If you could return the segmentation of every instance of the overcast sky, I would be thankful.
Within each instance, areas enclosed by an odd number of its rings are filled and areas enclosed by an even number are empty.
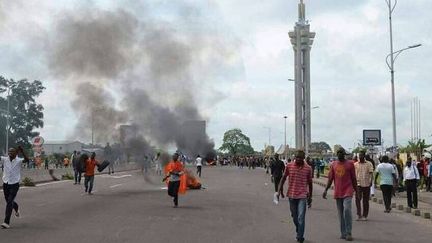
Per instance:
[[[200,28],[209,30],[207,36],[216,32],[226,40],[222,42],[236,48],[230,48],[229,68],[215,68],[205,74],[200,74],[201,89],[196,91],[196,101],[202,113],[208,120],[208,133],[219,147],[225,130],[239,128],[250,137],[255,150],[261,150],[269,141],[267,126],[272,128],[271,144],[278,146],[284,143],[284,115],[288,116],[288,143],[294,143],[294,116],[293,83],[286,80],[294,77],[293,52],[287,33],[292,30],[297,18],[297,0],[217,0],[211,1],[193,0],[165,1],[148,1],[147,8],[155,18],[168,22],[173,21],[172,25],[180,31],[189,31],[188,27],[174,21],[179,13],[192,9],[201,17],[196,19]],[[391,145],[391,111],[390,76],[384,60],[389,51],[388,16],[385,0],[341,0],[311,1],[305,0],[307,17],[316,36],[311,53],[311,82],[312,105],[321,107],[312,111],[312,141],[326,141],[331,145],[340,144],[349,149],[360,139],[364,128],[382,129],[385,145]],[[40,100],[45,107],[45,125],[40,134],[48,140],[60,140],[70,138],[76,123],[76,117],[70,105],[74,93],[49,71],[46,58],[40,53],[49,52],[45,41],[57,38],[52,33],[57,20],[66,12],[97,8],[112,11],[119,8],[137,11],[135,1],[92,1],[12,1],[0,0],[0,75],[9,78],[19,79],[23,78],[42,80],[47,88]],[[424,46],[402,53],[396,63],[395,70],[398,143],[405,144],[410,136],[410,102],[416,95],[422,102],[422,134],[430,143],[432,132],[432,88],[430,74],[432,66],[430,62],[432,39],[432,0],[400,0],[394,14],[394,40],[395,50],[419,43]],[[212,62],[211,55],[207,61],[204,55],[202,62]],[[215,46],[213,51],[217,52],[219,47]]]

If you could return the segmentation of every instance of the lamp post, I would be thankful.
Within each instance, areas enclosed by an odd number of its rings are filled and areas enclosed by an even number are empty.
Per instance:
[[[422,44],[413,45],[395,52],[393,50],[393,34],[392,19],[392,15],[395,9],[397,4],[397,0],[391,1],[393,0],[385,0],[387,4],[389,13],[389,19],[390,49],[390,53],[386,58],[386,62],[390,70],[391,76],[391,80],[392,102],[392,118],[393,140],[393,148],[396,149],[397,147],[396,123],[395,98],[394,77],[394,63],[399,54],[406,50],[418,47],[422,46],[420,45]],[[389,56],[390,58],[390,64],[389,61]]]
[[[393,146],[395,150],[397,148],[397,144],[396,123],[396,118],[395,97],[394,76],[394,64],[398,56],[404,51],[411,49],[416,48],[421,46],[421,44],[415,44],[417,45],[412,45],[402,49],[390,53],[386,58],[386,62],[391,74],[391,82],[392,102],[392,118],[393,138]],[[392,46],[390,50],[393,50]]]

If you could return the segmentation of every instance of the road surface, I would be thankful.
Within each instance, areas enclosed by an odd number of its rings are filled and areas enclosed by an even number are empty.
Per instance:
[[[250,170],[233,167],[217,168],[204,167],[202,181],[208,188],[204,190],[188,191],[187,195],[179,199],[180,208],[172,208],[172,202],[159,178],[154,176],[144,177],[140,171],[135,171],[119,173],[114,176],[102,175],[95,178],[94,195],[85,195],[82,186],[75,186],[69,181],[42,184],[33,188],[21,188],[17,200],[20,205],[22,217],[18,219],[13,216],[11,223],[12,229],[0,230],[0,242],[74,242],[108,243],[115,242],[202,242],[206,243],[217,242],[295,242],[294,228],[289,214],[288,201],[282,201],[278,206],[272,203],[273,187],[263,169]],[[432,221],[397,212],[385,214],[381,205],[371,204],[370,220],[366,222],[353,222],[353,236],[356,242],[429,242],[432,237]],[[322,187],[314,185],[314,199],[312,209],[307,211],[306,228],[306,242],[340,242],[335,202],[331,197],[327,200],[321,199]],[[6,204],[1,200],[0,206],[2,213]]]

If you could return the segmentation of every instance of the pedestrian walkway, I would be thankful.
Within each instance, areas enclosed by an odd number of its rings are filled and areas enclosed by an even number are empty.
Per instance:
[[[419,198],[418,207],[419,208],[415,210],[407,207],[407,199],[406,192],[402,192],[400,193],[396,193],[396,197],[392,197],[392,208],[395,210],[399,210],[404,211],[408,213],[411,213],[416,216],[422,217],[427,219],[431,219],[432,209],[432,192],[419,192],[418,196]],[[377,187],[374,197],[371,198],[372,201],[383,205],[383,201],[381,191]],[[314,178],[314,183],[325,187],[327,183],[327,178],[323,177],[319,178]]]

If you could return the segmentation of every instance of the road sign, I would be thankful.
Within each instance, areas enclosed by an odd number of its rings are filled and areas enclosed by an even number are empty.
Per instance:
[[[39,136],[35,137],[32,139],[32,142],[33,146],[42,146],[44,144],[44,140],[43,137]]]
[[[381,130],[380,130],[374,129],[376,130],[363,130],[363,145],[366,146],[377,146],[381,145]]]

